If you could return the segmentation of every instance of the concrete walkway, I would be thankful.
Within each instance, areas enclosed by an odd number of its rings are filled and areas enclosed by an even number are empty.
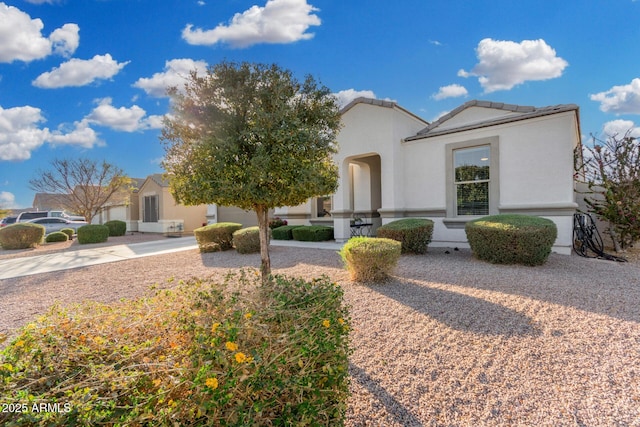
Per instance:
[[[41,255],[0,260],[0,280],[82,267],[131,259],[199,248],[194,236],[185,237],[139,243],[92,248],[46,254]],[[271,246],[300,247],[335,250],[339,251],[343,244],[333,242],[315,242],[277,241],[271,240]]]

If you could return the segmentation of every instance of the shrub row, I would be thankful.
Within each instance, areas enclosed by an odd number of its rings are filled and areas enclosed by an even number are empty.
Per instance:
[[[272,229],[272,238],[275,240],[293,240],[292,230],[296,228],[301,227],[300,225],[285,225]]]
[[[557,236],[557,228],[554,222],[548,219],[527,215],[503,214],[480,218],[467,223],[465,229],[468,241],[474,255],[479,259],[493,263],[508,264],[541,265],[547,260]]]
[[[431,242],[434,224],[430,219],[407,218],[394,221],[382,226],[377,229],[377,237],[392,239],[401,242],[402,253],[408,253],[423,254],[427,252],[428,244]]]
[[[200,248],[201,252],[210,252],[216,250],[230,250],[233,246],[233,233],[241,229],[242,225],[238,223],[223,222],[208,225],[195,229],[194,233],[197,242]]]
[[[311,241],[315,242],[331,240],[334,238],[333,227],[323,226],[301,226],[293,229],[292,232],[292,236],[294,240],[303,241]]]
[[[39,224],[25,223],[16,223],[0,229],[0,246],[4,249],[26,249],[35,247],[42,243],[45,233],[45,227]]]
[[[48,243],[61,242],[65,242],[69,240],[69,235],[61,231],[57,231],[59,232],[53,232],[49,234],[45,237],[45,242]]]
[[[195,280],[157,293],[154,297],[108,305],[87,302],[69,309],[55,308],[21,330],[17,338],[0,353],[0,405],[29,408],[19,413],[0,412],[0,425],[24,426],[43,425],[131,425],[232,426],[275,425],[343,425],[348,393],[349,319],[341,288],[325,278],[311,281],[278,277],[266,286],[258,283],[258,272],[234,277],[232,282],[224,284]],[[32,411],[33,404],[59,404],[60,411]]]

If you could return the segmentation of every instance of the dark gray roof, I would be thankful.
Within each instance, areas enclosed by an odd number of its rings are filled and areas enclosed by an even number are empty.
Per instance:
[[[169,187],[169,180],[164,178],[163,174],[157,173],[159,174],[152,174],[147,178],[152,180],[161,187]]]
[[[576,104],[563,104],[552,106],[542,107],[524,106],[487,101],[472,100],[446,114],[422,130],[415,136],[407,138],[405,140],[412,140],[459,132],[523,120],[570,111],[574,111],[578,112],[579,108]],[[439,130],[439,126],[456,115],[467,109],[474,107],[481,107],[502,110],[518,114],[508,115],[468,124],[456,127]]]
[[[363,97],[358,97],[341,109],[340,113],[344,114],[355,106],[359,104],[367,104],[381,107],[390,108],[394,108],[399,110],[405,113],[426,124],[429,122],[425,120],[406,109],[400,106],[396,102],[385,100],[375,99]]]

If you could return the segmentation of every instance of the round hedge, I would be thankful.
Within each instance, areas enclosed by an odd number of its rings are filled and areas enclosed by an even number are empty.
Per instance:
[[[467,238],[474,255],[479,259],[498,264],[509,264],[540,265],[546,262],[557,236],[557,228],[554,222],[548,219],[534,216],[513,214],[503,214],[484,217],[468,222],[465,227]]]
[[[427,252],[428,244],[431,242],[434,224],[430,219],[406,218],[390,222],[380,227],[376,231],[377,237],[388,238],[401,242],[402,253],[408,253],[423,254]]]
[[[45,227],[39,224],[27,223],[16,223],[0,229],[0,246],[4,249],[26,249],[35,247],[42,243],[45,233]]]
[[[255,226],[238,230],[233,233],[233,245],[236,249],[238,253],[245,254],[260,252],[260,244],[259,227]]]
[[[109,236],[109,229],[106,225],[90,224],[78,228],[77,233],[77,237],[79,244],[99,243],[106,242]]]
[[[343,260],[352,280],[359,282],[381,282],[386,280],[393,271],[401,255],[401,243],[395,240],[384,238],[355,237],[347,241],[339,253]]]
[[[217,223],[198,228],[194,230],[194,234],[201,249],[205,246],[210,246],[211,243],[215,243],[219,246],[220,250],[230,250],[233,246],[233,233],[242,228],[242,224],[237,223],[223,222],[221,223]]]
[[[69,237],[67,238],[72,239],[74,234],[76,234],[76,232],[74,229],[70,228],[64,228],[60,230],[60,232],[64,233]]]
[[[109,236],[124,236],[126,232],[126,222],[119,220],[113,220],[109,221],[107,221],[104,225],[108,227],[109,231]]]
[[[49,234],[45,237],[45,242],[48,243],[61,242],[65,242],[69,240],[69,236],[65,233],[61,231],[57,231],[59,232],[53,232]]]

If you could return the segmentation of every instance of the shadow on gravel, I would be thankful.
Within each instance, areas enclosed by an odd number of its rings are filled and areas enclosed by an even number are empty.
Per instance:
[[[498,304],[495,304],[485,300],[458,293],[421,285],[405,279],[396,277],[392,282],[380,285],[367,285],[373,290],[438,321],[456,330],[483,335],[522,336],[536,336],[542,333],[532,325],[531,320],[528,316]]]
[[[443,248],[430,249],[426,255],[401,257],[397,270],[398,274],[401,278],[455,285],[516,295],[617,318],[626,321],[640,322],[640,268],[634,264],[582,258],[575,255],[564,255],[552,254],[544,265],[532,267],[519,265],[496,265],[474,259],[470,251],[466,249],[445,254]],[[426,267],[417,270],[410,267],[417,262]]]
[[[295,248],[275,246],[270,246],[270,256],[272,269],[284,269],[294,267],[299,264],[307,264],[311,263],[315,266],[333,268],[342,268],[342,262],[336,251],[324,249],[306,248]],[[261,258],[259,253],[247,254],[239,254],[234,249],[222,252],[202,253],[200,255],[204,266],[214,268],[260,268]]]
[[[422,427],[423,423],[418,419],[409,411],[392,395],[374,379],[363,369],[350,362],[349,370],[352,380],[356,382],[372,394],[385,408],[388,413],[393,417],[395,422],[404,426],[418,427]]]

